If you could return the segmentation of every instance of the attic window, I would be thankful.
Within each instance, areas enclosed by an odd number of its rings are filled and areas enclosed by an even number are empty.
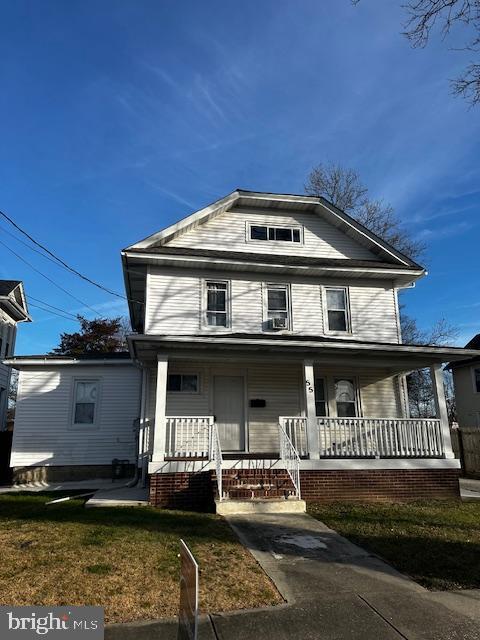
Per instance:
[[[250,240],[271,241],[292,242],[301,243],[301,228],[297,227],[278,227],[268,226],[250,225]]]

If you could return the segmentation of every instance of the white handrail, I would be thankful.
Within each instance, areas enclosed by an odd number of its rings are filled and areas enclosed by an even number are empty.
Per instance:
[[[303,416],[280,416],[279,421],[296,450],[300,456],[305,456],[308,454],[307,435],[307,418]]]
[[[210,437],[209,460],[211,462],[215,462],[215,465],[217,484],[218,497],[221,502],[223,499],[222,472],[223,459],[220,440],[217,423],[213,423],[210,430]]]
[[[296,496],[299,500],[301,496],[300,485],[300,459],[297,451],[286,431],[282,424],[279,422],[278,426],[279,430],[280,450],[280,461],[287,471],[294,486]]]
[[[320,457],[335,458],[442,458],[445,453],[440,420],[434,419],[358,418],[337,418],[317,417],[317,423],[319,432],[320,452]]]

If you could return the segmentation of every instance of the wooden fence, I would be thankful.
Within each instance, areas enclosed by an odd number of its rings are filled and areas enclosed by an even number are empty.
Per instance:
[[[461,460],[463,473],[465,476],[476,477],[480,477],[480,429],[472,427],[463,427],[460,429],[451,429],[452,445],[456,457]]]

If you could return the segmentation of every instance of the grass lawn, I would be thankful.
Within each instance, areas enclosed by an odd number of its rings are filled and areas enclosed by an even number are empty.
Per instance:
[[[352,541],[382,557],[400,571],[410,576],[420,584],[432,590],[443,590],[480,588],[480,503],[463,503],[455,501],[439,502],[432,501],[405,504],[339,505],[309,505],[309,513]]]
[[[105,607],[106,622],[120,622],[173,616],[177,615],[179,571],[179,537],[186,540],[200,564],[200,606],[203,613],[276,604],[282,600],[270,581],[250,554],[240,544],[226,523],[216,515],[166,511],[150,508],[99,508],[85,509],[81,500],[45,507],[52,494],[30,494],[0,495],[0,605],[97,605]]]

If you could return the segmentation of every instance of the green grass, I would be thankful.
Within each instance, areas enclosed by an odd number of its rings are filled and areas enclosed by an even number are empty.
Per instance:
[[[320,520],[353,542],[378,555],[428,589],[437,590],[469,589],[480,588],[480,503],[442,502],[431,501],[402,504],[380,504],[360,505],[356,504],[310,505],[308,511],[314,517]]]
[[[203,613],[276,604],[281,601],[279,594],[250,554],[241,545],[223,519],[211,514],[165,511],[148,507],[134,508],[101,508],[85,509],[81,499],[49,506],[44,505],[53,495],[28,493],[0,495],[0,605],[97,605],[105,607],[106,621],[117,622],[175,616],[178,608],[179,554],[179,539],[183,538],[191,548],[200,565],[200,606]]]

